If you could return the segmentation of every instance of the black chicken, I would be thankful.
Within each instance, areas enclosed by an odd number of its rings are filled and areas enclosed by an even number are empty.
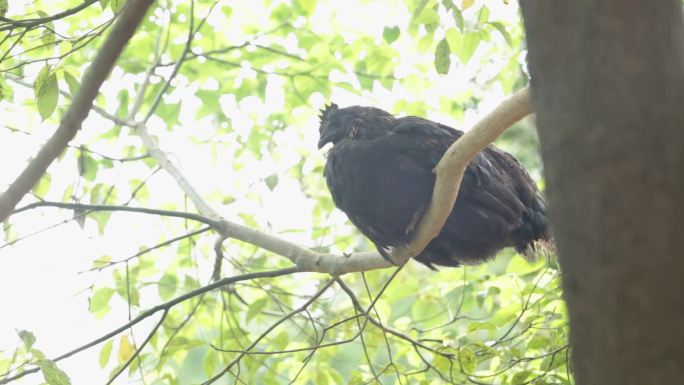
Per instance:
[[[330,142],[334,145],[328,154],[325,170],[326,181],[336,206],[347,214],[352,223],[375,244],[379,252],[387,258],[389,248],[407,243],[412,239],[414,229],[430,202],[435,179],[432,171],[450,145],[462,135],[462,131],[418,117],[411,116],[398,118],[378,108],[355,106],[340,109],[335,103],[321,111],[319,148]],[[526,253],[534,248],[534,241],[547,239],[547,223],[545,203],[528,174],[513,156],[491,145],[481,152],[468,164],[454,208],[439,235],[415,259],[433,269],[433,265],[456,266],[462,263],[477,263],[492,257],[503,248],[513,246],[518,252]]]

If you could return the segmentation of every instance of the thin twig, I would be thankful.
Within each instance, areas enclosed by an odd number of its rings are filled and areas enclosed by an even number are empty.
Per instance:
[[[293,274],[301,271],[296,267],[292,267],[276,270],[250,273],[232,277],[227,277],[215,282],[191,291],[162,304],[156,306],[142,313],[134,319],[111,332],[84,345],[50,360],[54,362],[62,360],[88,349],[117,335],[156,313],[160,311],[167,311],[174,306],[187,300],[218,288],[222,286],[242,281],[269,277],[269,278]],[[0,385],[6,384],[17,379],[40,370],[38,366],[9,377],[0,380]],[[2,374],[7,375],[8,373]]]
[[[5,26],[0,26],[0,31],[10,30],[16,28],[30,28],[36,26],[66,17],[77,13],[95,3],[100,1],[98,0],[86,0],[82,3],[75,7],[48,17],[19,20],[15,20],[4,17],[0,17],[0,21],[6,24]]]
[[[53,135],[18,177],[0,197],[0,221],[4,221],[23,197],[45,173],[48,167],[63,151],[79,130],[83,121],[87,116],[100,87],[110,72],[121,52],[132,36],[154,0],[131,0],[127,4],[92,64],[85,73],[78,91],[71,105],[65,114],[58,128]]]
[[[252,342],[248,347],[226,366],[223,370],[213,377],[202,383],[202,385],[208,385],[217,381],[226,373],[250,351],[267,335],[278,326],[295,315],[305,310],[317,299],[336,281],[330,280],[324,285],[307,301],[298,308],[289,313],[266,329],[263,333]]]
[[[72,209],[86,211],[118,211],[140,213],[163,216],[182,218],[193,220],[206,224],[217,230],[221,230],[223,226],[220,221],[216,221],[197,214],[184,212],[134,207],[115,205],[100,205],[72,203],[45,201],[40,201],[29,204],[13,211],[12,213],[15,214],[32,209],[43,207],[53,207],[67,209]]]

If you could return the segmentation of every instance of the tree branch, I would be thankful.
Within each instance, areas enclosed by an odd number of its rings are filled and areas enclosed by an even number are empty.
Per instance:
[[[114,64],[154,0],[131,0],[127,4],[92,64],[84,75],[79,89],[55,133],[42,148],[19,176],[0,197],[0,221],[4,221],[22,198],[44,174],[49,166],[63,151],[80,128],[83,121],[87,116],[100,87],[110,72]]]
[[[31,28],[36,26],[42,24],[63,18],[77,13],[100,0],[85,0],[83,3],[75,7],[51,16],[40,18],[19,20],[15,20],[4,17],[0,17],[0,21],[8,25],[0,26],[0,31],[10,30],[18,27],[27,28]]]
[[[529,87],[525,87],[504,101],[493,111],[486,116],[454,143],[445,154],[435,169],[437,177],[430,206],[418,225],[415,237],[409,245],[396,248],[392,253],[396,262],[400,264],[420,253],[438,234],[451,211],[456,200],[465,168],[471,159],[517,121],[532,113]],[[179,186],[192,201],[202,216],[218,220],[221,226],[221,233],[225,236],[243,241],[288,258],[304,271],[327,273],[334,275],[391,267],[392,265],[376,252],[361,252],[343,256],[327,253],[320,253],[258,230],[222,219],[218,214],[197,192],[178,169],[159,148],[155,140],[151,137],[143,124],[135,124],[136,132],[162,168],[174,178]]]
[[[424,216],[420,220],[413,239],[408,245],[394,249],[392,255],[397,263],[401,263],[419,254],[429,243],[433,239],[438,236],[449,215],[453,209],[460,187],[461,181],[468,163],[481,151],[490,144],[506,130],[518,121],[534,111],[530,100],[530,90],[528,86],[515,93],[510,97],[502,102],[496,109],[486,116],[454,143],[449,148],[433,171],[437,175],[430,205]]]
[[[318,252],[259,230],[225,220],[206,202],[159,147],[156,140],[148,133],[145,125],[116,117],[97,106],[91,106],[95,112],[117,124],[132,127],[148,149],[150,154],[164,170],[173,177],[180,188],[191,200],[205,222],[215,227],[225,236],[249,243],[287,258],[297,265],[303,271],[327,273],[335,276],[353,272],[359,272],[390,267],[393,265],[376,252],[362,252],[345,255]],[[399,264],[420,253],[429,242],[439,233],[455,202],[465,168],[471,159],[517,121],[532,113],[529,87],[525,87],[503,102],[468,131],[449,148],[435,169],[437,176],[430,207],[419,223],[414,240],[409,245],[393,250],[393,257]]]
[[[197,214],[192,213],[164,210],[114,205],[101,205],[59,202],[45,201],[40,201],[22,207],[12,212],[13,214],[41,207],[53,207],[67,209],[71,209],[83,211],[121,211],[132,212],[164,216],[183,218],[197,221],[208,225],[215,229],[219,230],[223,227],[221,223],[202,216]]]
[[[276,270],[251,273],[230,277],[226,277],[220,280],[202,287],[198,288],[164,303],[156,306],[142,313],[132,320],[111,332],[84,345],[51,360],[57,362],[92,347],[113,337],[146,319],[160,311],[168,312],[172,307],[189,299],[203,294],[226,285],[242,281],[251,280],[258,278],[264,278],[282,276],[300,272],[298,268],[293,267]],[[36,367],[22,372],[10,377],[0,379],[0,385],[9,383],[28,374],[38,372],[40,368]],[[162,317],[158,324],[164,319]],[[2,374],[7,375],[8,373]]]

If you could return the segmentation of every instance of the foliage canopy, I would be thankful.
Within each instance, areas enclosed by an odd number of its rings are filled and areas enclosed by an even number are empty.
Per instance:
[[[488,264],[432,272],[411,262],[405,267],[332,277],[313,273],[292,273],[290,261],[246,242],[221,238],[197,220],[98,210],[96,204],[195,212],[187,190],[169,179],[153,149],[139,135],[144,127],[205,200],[223,217],[321,251],[343,253],[373,248],[334,208],[322,176],[323,156],[316,150],[318,109],[326,102],[375,105],[398,114],[426,116],[464,129],[475,120],[477,110],[488,108],[525,83],[523,34],[515,3],[464,0],[459,2],[427,0],[338,2],[308,0],[223,2],[166,0],[155,4],[117,63],[77,137],[23,203],[46,201],[76,203],[67,210],[43,208],[17,213],[6,222],[1,253],[16,257],[49,233],[57,233],[60,241],[46,248],[58,262],[77,254],[88,260],[89,269],[76,280],[82,307],[98,325],[121,325],[152,308],[151,317],[104,340],[94,348],[104,377],[155,384],[217,383],[381,384],[570,384],[565,307],[560,297],[560,273],[551,258],[529,263],[509,250]],[[58,123],[125,1],[120,0],[35,2],[22,6],[0,1],[0,142],[13,158],[30,156]],[[17,324],[17,344],[0,348],[0,383],[37,367],[49,384],[81,383],[83,373],[39,349],[45,341]],[[528,121],[509,130],[497,143],[520,159],[536,177],[540,176],[535,136]],[[218,289],[176,300],[223,277],[244,277]],[[62,347],[62,353],[115,329],[102,327],[98,333]]]

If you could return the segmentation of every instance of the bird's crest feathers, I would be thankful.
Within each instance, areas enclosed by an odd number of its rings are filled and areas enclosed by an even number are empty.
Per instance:
[[[331,105],[325,105],[325,108],[320,110],[320,116],[319,114],[320,123],[322,124],[325,122],[330,120],[335,111],[339,109],[337,104],[333,103],[329,104]]]

